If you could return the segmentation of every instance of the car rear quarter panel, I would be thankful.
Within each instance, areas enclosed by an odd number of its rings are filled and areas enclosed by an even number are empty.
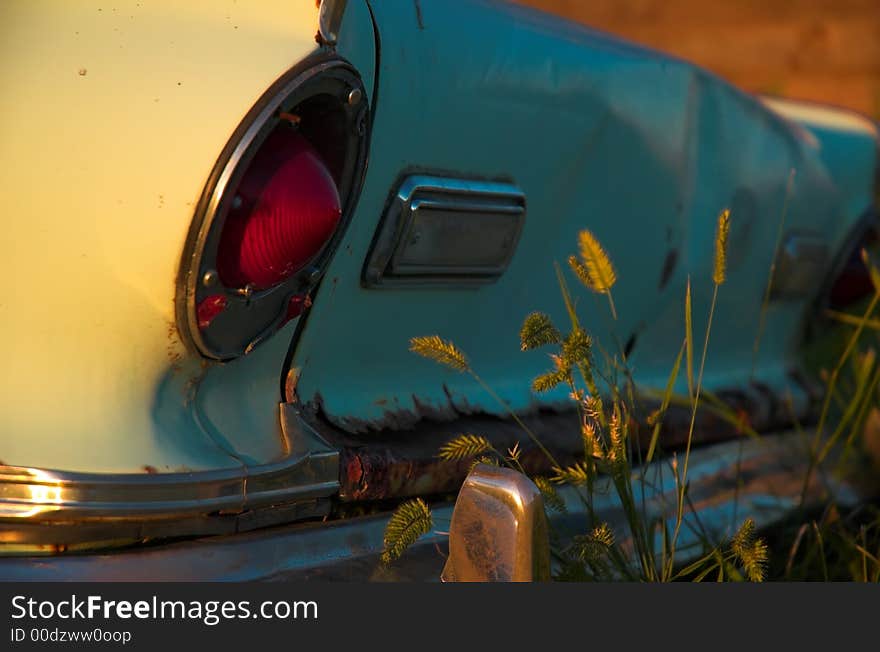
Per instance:
[[[238,2],[231,0],[118,2],[15,0],[0,5],[0,191],[5,247],[0,270],[7,287],[0,302],[0,340],[4,345],[0,374],[0,463],[77,471],[156,472],[235,467],[251,455],[272,457],[281,445],[277,431],[278,382],[291,328],[279,336],[286,339],[267,373],[257,357],[246,370],[223,368],[249,389],[260,383],[252,377],[271,378],[267,409],[256,422],[238,423],[228,409],[211,412],[218,395],[194,401],[199,383],[215,372],[184,349],[175,328],[174,293],[182,249],[201,190],[223,147],[247,111],[274,80],[316,49],[317,9],[314,2],[281,0]],[[348,52],[364,64],[365,81],[372,87],[373,31],[365,4],[350,2],[361,30],[348,29]],[[240,453],[237,427],[246,429],[251,448]],[[211,424],[220,417],[230,419],[231,434]],[[238,407],[254,412],[254,406],[236,397]]]

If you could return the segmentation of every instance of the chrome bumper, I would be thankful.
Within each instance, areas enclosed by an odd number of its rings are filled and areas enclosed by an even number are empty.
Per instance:
[[[87,545],[96,547],[152,538],[230,534],[284,522],[326,515],[329,510],[329,498],[339,491],[339,453],[301,420],[290,405],[281,405],[281,428],[285,443],[285,456],[277,462],[212,471],[185,473],[90,474],[6,466],[0,466],[0,553],[22,551],[47,552],[71,549]]]
[[[379,563],[387,514],[321,523],[306,523],[158,546],[137,548],[106,554],[0,558],[0,579],[18,581],[28,580],[161,581],[292,579],[359,580],[439,580],[449,550],[446,525],[452,521],[453,505],[434,505],[433,514],[438,530],[424,537],[395,564],[385,569]],[[708,532],[720,540],[731,535],[745,517],[752,517],[759,529],[780,521],[798,509],[807,460],[804,437],[794,432],[729,442],[693,450],[691,456],[689,497],[694,510],[687,515],[681,532],[679,561],[684,562],[701,551],[701,532]],[[634,495],[645,494],[645,508],[649,518],[672,514],[676,494],[668,458],[649,465],[634,484]],[[830,489],[841,506],[854,506],[877,490],[815,475],[806,492],[806,509],[821,505]],[[567,505],[567,513],[548,513],[551,528],[563,537],[585,532],[586,520],[583,505],[570,487],[560,492]],[[622,538],[626,531],[624,515],[612,489],[598,484],[593,503],[597,519],[607,522]]]

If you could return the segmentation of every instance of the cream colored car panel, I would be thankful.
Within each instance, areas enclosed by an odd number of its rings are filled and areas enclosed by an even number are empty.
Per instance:
[[[0,4],[0,180],[5,244],[0,269],[5,287],[0,296],[0,339],[4,346],[0,376],[0,461],[6,464],[88,471],[180,470],[236,466],[236,462],[197,425],[184,399],[204,370],[185,353],[174,328],[174,291],[182,247],[201,189],[224,144],[250,107],[278,76],[316,48],[317,9],[314,2],[288,0],[175,2],[76,2],[8,0]]]

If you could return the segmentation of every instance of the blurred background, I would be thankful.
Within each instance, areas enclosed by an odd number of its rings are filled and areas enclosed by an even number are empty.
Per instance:
[[[752,91],[830,103],[854,109],[880,120],[880,0],[616,0],[516,0],[521,3],[545,10],[692,61],[719,74],[740,87]]]

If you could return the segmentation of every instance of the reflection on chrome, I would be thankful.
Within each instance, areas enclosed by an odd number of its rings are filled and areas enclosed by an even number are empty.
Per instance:
[[[64,501],[63,492],[61,481],[52,474],[44,470],[32,468],[21,468],[20,474],[29,478],[34,482],[19,485],[20,497],[12,496],[0,504],[0,517],[23,518],[31,518],[47,512],[57,510]]]

